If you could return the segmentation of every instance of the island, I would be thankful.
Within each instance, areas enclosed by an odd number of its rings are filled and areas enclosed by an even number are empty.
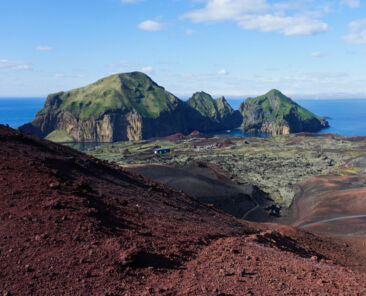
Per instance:
[[[324,117],[319,117],[301,106],[277,90],[273,89],[264,95],[253,98],[249,98],[239,106],[239,110],[243,117],[241,128],[245,133],[254,133],[269,134],[273,136],[301,132],[316,132],[324,128],[329,127],[329,124]]]

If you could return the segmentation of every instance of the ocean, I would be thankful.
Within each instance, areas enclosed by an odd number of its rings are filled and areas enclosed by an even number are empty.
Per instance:
[[[343,100],[296,100],[296,102],[319,116],[327,116],[331,128],[321,130],[322,133],[335,133],[344,136],[366,136],[366,100],[345,99]],[[7,124],[11,127],[16,128],[34,119],[36,112],[40,110],[43,106],[45,98],[0,98],[0,124]],[[227,134],[229,133],[234,135],[247,136],[238,130],[233,130],[229,132],[225,131],[216,133],[217,134]],[[228,99],[228,101],[234,109],[238,109],[242,100],[232,100]]]
[[[46,98],[0,98],[0,124],[8,124],[11,128],[16,128],[34,119],[37,112],[43,107]]]

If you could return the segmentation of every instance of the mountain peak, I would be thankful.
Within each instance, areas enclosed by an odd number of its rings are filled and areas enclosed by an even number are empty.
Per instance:
[[[271,90],[264,95],[282,95],[284,94],[280,91],[276,89],[273,89]]]

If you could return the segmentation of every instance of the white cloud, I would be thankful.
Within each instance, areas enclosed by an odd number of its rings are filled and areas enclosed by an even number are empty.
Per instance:
[[[184,15],[183,14],[183,18],[187,18],[197,23],[204,22],[210,22],[230,20],[238,20],[244,15],[263,12],[267,10],[269,7],[265,0],[208,0],[207,4],[204,8],[191,11]]]
[[[38,51],[49,51],[53,49],[51,46],[45,45],[39,45],[41,46],[37,46],[36,49]]]
[[[323,57],[326,55],[324,53],[320,52],[313,52],[312,51],[311,56],[317,58]]]
[[[55,77],[65,77],[65,74],[63,73],[57,73],[56,72]]]
[[[15,65],[11,68],[14,70],[31,70],[31,67],[27,64],[17,64],[19,65]]]
[[[153,68],[149,66],[145,67],[144,66],[141,70],[142,72],[147,73],[152,73],[153,72]]]
[[[0,62],[0,68],[15,70],[20,70],[27,71],[32,70],[32,68],[28,63],[19,61],[10,61],[6,59],[1,59]]]
[[[366,18],[362,19],[361,19],[351,22],[350,24],[349,22],[349,27],[351,31],[357,31],[362,29],[366,27]]]
[[[266,0],[204,0],[206,3],[205,7],[191,11],[180,17],[184,19],[189,19],[196,23],[210,23],[222,21],[235,21],[243,30],[257,30],[263,32],[277,32],[288,36],[297,35],[311,35],[324,32],[328,30],[328,25],[316,18],[323,14],[325,7],[320,8],[316,11],[310,8],[305,12],[301,3],[297,3],[278,2],[270,5]],[[301,10],[296,14],[287,16],[286,12],[288,9],[292,14],[294,10]]]
[[[302,35],[312,35],[324,32],[328,30],[328,25],[324,23],[317,20],[304,17],[300,16],[286,17],[267,14],[266,15],[252,16],[243,17],[238,23],[241,28],[249,30],[258,30],[262,32],[276,32],[281,33],[287,36]]]
[[[138,25],[138,28],[145,31],[155,32],[159,31],[163,29],[163,25],[160,23],[156,21],[150,20],[146,20]]]
[[[226,69],[222,69],[218,71],[217,74],[220,75],[227,75],[228,73]]]
[[[358,44],[366,44],[366,18],[362,19],[351,22],[348,26],[349,26],[350,33],[347,35],[342,37],[342,40],[349,43]]]
[[[188,35],[192,35],[194,32],[194,30],[190,29],[186,29],[185,33]]]
[[[360,0],[341,0],[340,3],[342,5],[347,6],[351,8],[356,8],[360,7],[361,3],[360,4]]]

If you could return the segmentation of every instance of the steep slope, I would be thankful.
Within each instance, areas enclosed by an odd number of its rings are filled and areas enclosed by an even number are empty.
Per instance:
[[[358,254],[337,241],[319,237],[285,226],[265,224],[255,224],[239,220],[203,205],[186,195],[69,148],[29,136],[0,125],[0,292],[4,295],[239,295],[247,294],[266,295],[278,294],[282,295],[337,294],[353,295],[366,293],[365,275],[334,264],[330,261],[352,266],[360,262]]]
[[[134,140],[158,136],[164,136],[178,132],[188,132],[186,116],[186,109],[183,102],[151,80],[147,75],[139,72],[128,73],[112,75],[85,87],[65,92],[49,95],[43,109],[38,112],[35,119],[30,123],[19,128],[23,131],[41,137],[45,137],[54,141],[69,142],[111,142],[121,140]]]
[[[242,121],[242,117],[240,112],[233,110],[224,97],[221,97],[215,100],[212,97],[212,96],[204,92],[196,92],[187,102],[188,105],[199,112],[199,114],[205,119],[200,121],[202,122],[200,129],[203,130],[209,130],[232,129],[238,127]]]
[[[323,128],[329,127],[328,123],[325,119],[314,114],[299,105],[287,97],[277,90],[272,90],[261,97],[249,98],[241,104],[239,110],[243,117],[242,128],[244,132],[253,133],[263,133],[275,135],[286,134],[300,132],[316,132]]]

